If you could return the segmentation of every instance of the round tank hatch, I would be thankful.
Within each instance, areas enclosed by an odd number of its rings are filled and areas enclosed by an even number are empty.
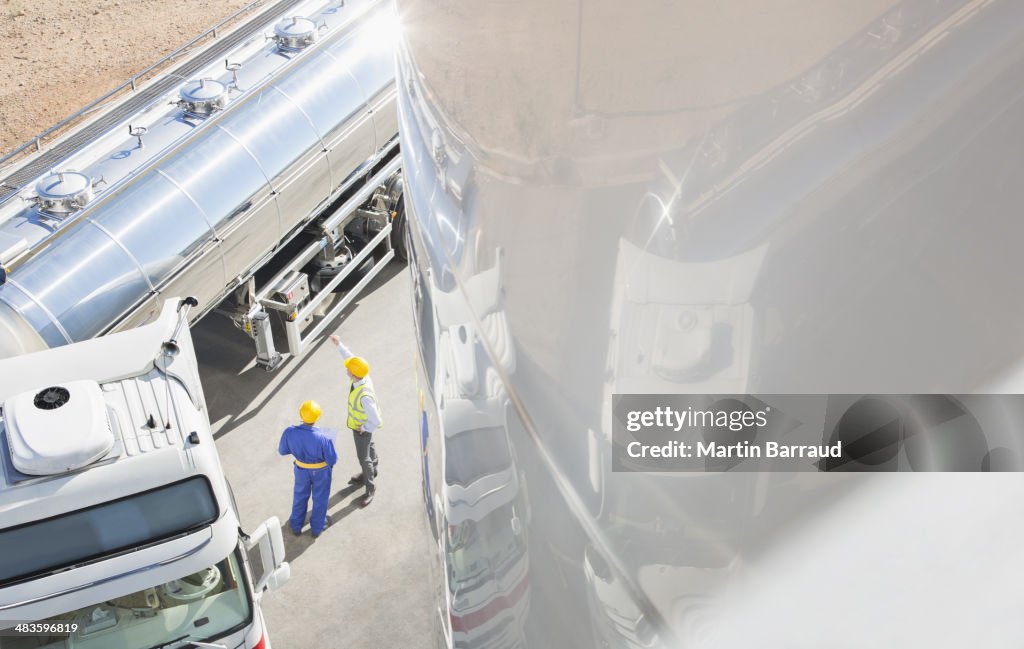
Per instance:
[[[228,90],[226,85],[214,79],[204,78],[190,81],[181,88],[179,92],[181,98],[179,105],[189,114],[201,116],[206,116],[224,108],[228,101]]]
[[[314,42],[317,36],[317,26],[311,19],[299,16],[282,19],[274,28],[275,34],[274,38],[278,46],[282,49],[295,51],[303,49]]]
[[[46,213],[56,215],[65,215],[76,211],[93,199],[92,180],[84,174],[72,171],[53,172],[36,183],[37,204],[40,210]]]

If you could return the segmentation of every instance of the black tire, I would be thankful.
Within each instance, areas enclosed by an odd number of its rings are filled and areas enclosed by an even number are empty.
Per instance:
[[[404,262],[407,262],[409,258],[409,230],[405,212],[404,201],[404,196],[399,198],[395,209],[396,215],[392,221],[392,231],[390,236],[392,247],[396,256]]]

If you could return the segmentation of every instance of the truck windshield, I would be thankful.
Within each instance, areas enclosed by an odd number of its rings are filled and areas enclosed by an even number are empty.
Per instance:
[[[198,640],[207,640],[240,630],[251,622],[251,599],[240,556],[237,550],[222,561],[206,569],[154,587],[88,606],[40,621],[42,625],[53,624],[77,625],[75,632],[50,635],[4,637],[2,645],[5,649],[145,649],[184,636]],[[183,641],[173,646],[188,647],[190,643]]]
[[[471,429],[460,432],[446,439],[445,443],[446,447],[445,479],[447,484],[467,487],[483,477],[509,470],[512,462],[505,429],[500,426]]]
[[[0,587],[48,574],[74,566],[111,557],[127,550],[133,550],[202,528],[216,520],[218,510],[209,483],[205,477],[197,476],[179,482],[38,521],[0,530]]]
[[[472,591],[481,586],[500,582],[526,553],[522,537],[514,532],[511,522],[516,515],[514,501],[505,504],[487,514],[479,521],[467,520],[449,528],[448,560],[450,592],[460,594],[462,601],[457,600],[454,607],[459,608],[462,603],[473,599]]]

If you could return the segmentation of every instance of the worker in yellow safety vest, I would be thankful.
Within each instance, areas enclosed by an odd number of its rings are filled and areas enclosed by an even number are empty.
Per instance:
[[[353,355],[335,334],[329,338],[336,346],[343,359],[351,383],[348,399],[347,427],[352,430],[356,451],[356,456],[361,466],[361,471],[348,480],[350,484],[363,484],[366,490],[360,505],[366,507],[373,501],[376,489],[375,479],[378,473],[378,458],[373,441],[373,434],[382,424],[379,406],[369,374],[369,365],[364,358]]]

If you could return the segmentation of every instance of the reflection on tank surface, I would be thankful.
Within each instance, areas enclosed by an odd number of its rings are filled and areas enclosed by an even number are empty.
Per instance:
[[[648,0],[624,8],[609,0],[461,7],[404,0],[399,97],[422,369],[434,439],[429,472],[435,482],[448,471],[446,411],[452,394],[502,394],[506,413],[478,426],[503,422],[523,503],[523,555],[530,557],[529,606],[517,620],[525,647],[818,646],[834,642],[839,628],[849,646],[998,646],[1024,632],[1014,608],[1024,601],[1020,474],[611,473],[611,395],[627,393],[740,394],[963,394],[1022,384],[1018,290],[1022,186],[1020,72],[1024,53],[1024,5],[976,0],[799,1],[761,9],[744,2],[697,3]],[[995,468],[1003,461],[965,442],[973,472]],[[481,536],[457,540],[481,556],[499,552],[503,542]],[[485,293],[478,268],[500,268],[501,280]],[[460,314],[444,322],[436,303],[443,294]],[[904,435],[899,460],[923,466]],[[943,459],[943,470],[965,466],[964,453]],[[502,328],[482,326],[500,305]],[[970,575],[953,567],[954,558],[970,558]],[[1017,413],[1005,413],[1005,425],[1020,428]],[[504,349],[514,349],[514,367],[502,363]],[[451,395],[442,388],[449,376],[459,376]],[[462,647],[490,646],[465,635]],[[445,375],[442,364],[473,370]]]
[[[431,268],[423,271],[418,259],[413,260],[415,307],[420,335],[433,331],[432,344],[423,346],[432,371],[421,377],[433,399],[430,405],[423,401],[421,440],[424,459],[424,493],[429,521],[437,547],[438,572],[443,584],[442,600],[446,609],[440,611],[446,637],[453,647],[522,647],[522,627],[529,604],[529,568],[525,537],[528,516],[523,485],[508,436],[510,406],[501,381],[487,355],[480,349],[479,338],[507,328],[500,304],[501,266],[498,254],[494,266],[473,275],[466,282],[469,291],[490,303],[483,316],[483,330],[451,291],[437,286]],[[514,371],[515,358],[510,346],[500,358],[502,372]],[[431,421],[437,438],[431,439]]]

